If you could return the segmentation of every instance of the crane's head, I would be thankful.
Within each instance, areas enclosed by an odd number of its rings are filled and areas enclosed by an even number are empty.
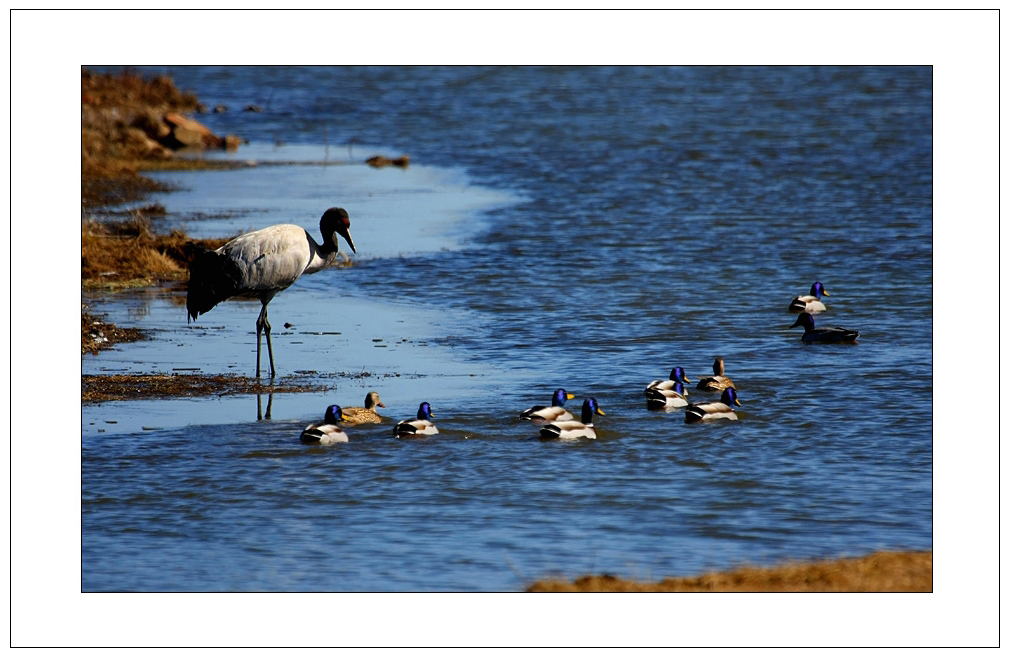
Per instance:
[[[325,212],[320,221],[320,229],[324,238],[328,242],[332,242],[332,248],[337,249],[337,241],[336,236],[339,235],[346,241],[352,250],[352,252],[356,252],[354,245],[349,232],[349,218],[347,213],[343,208],[332,207]]]

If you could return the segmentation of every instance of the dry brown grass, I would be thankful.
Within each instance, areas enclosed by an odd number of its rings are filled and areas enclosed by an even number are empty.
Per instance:
[[[216,249],[227,242],[228,238],[194,240],[181,231],[174,231],[168,235],[157,234],[152,230],[150,221],[143,211],[138,210],[133,216],[119,222],[101,222],[91,219],[83,219],[81,230],[82,286],[89,289],[149,285],[159,282],[186,279],[189,263],[200,248]]]
[[[790,563],[770,568],[744,567],[721,573],[710,573],[694,577],[667,578],[657,582],[640,582],[621,579],[610,575],[591,575],[580,577],[572,582],[548,579],[536,582],[525,590],[532,592],[932,592],[932,551],[924,552],[879,552],[863,557],[820,561],[808,563]]]

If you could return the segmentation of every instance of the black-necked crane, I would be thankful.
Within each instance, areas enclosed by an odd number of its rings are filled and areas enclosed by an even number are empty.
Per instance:
[[[324,243],[318,244],[306,230],[294,224],[279,224],[238,236],[216,250],[206,250],[197,255],[189,266],[190,276],[187,297],[188,321],[210,310],[220,302],[237,295],[250,295],[259,298],[263,307],[256,321],[257,341],[257,356],[256,377],[260,376],[261,333],[266,332],[271,378],[275,377],[275,370],[267,308],[272,298],[295,282],[301,275],[314,273],[331,264],[339,249],[337,235],[341,236],[356,253],[349,231],[349,217],[345,210],[335,207],[326,210],[319,222]]]

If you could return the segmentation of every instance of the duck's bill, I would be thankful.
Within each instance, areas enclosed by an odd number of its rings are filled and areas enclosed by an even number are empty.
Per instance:
[[[567,393],[566,395],[566,399],[570,399],[568,400],[574,399],[575,395],[571,393]]]

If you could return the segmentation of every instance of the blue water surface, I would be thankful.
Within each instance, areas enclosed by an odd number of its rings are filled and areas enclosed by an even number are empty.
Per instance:
[[[154,196],[169,212],[160,225],[219,237],[285,221],[316,231],[323,209],[346,207],[357,251],[351,268],[327,270],[298,281],[269,305],[279,375],[308,377],[328,392],[112,402],[82,409],[82,588],[87,591],[516,591],[538,578],[601,572],[649,579],[793,559],[862,555],[880,549],[933,549],[932,70],[928,67],[359,68],[155,67],[206,103],[230,109],[197,117],[213,130],[250,139],[234,153],[209,155],[257,164],[237,171],[153,173],[177,190]],[[228,301],[187,326],[182,289],[169,287],[87,300],[119,325],[144,327],[152,339],[83,358],[83,373],[144,372],[254,373],[256,301]],[[643,387],[680,364],[693,382],[710,373],[714,356],[722,356],[742,402],[738,421],[685,426],[682,411],[648,412]],[[543,443],[518,411],[547,402],[556,386],[574,392],[573,411],[590,395],[604,408],[597,441]],[[358,405],[372,388],[382,394],[386,423],[348,429],[350,443],[306,448],[297,434],[329,404]],[[817,323],[860,329],[856,345],[803,345],[786,306],[819,279],[831,294]],[[420,401],[431,402],[441,434],[423,440],[394,440],[391,425],[414,414]],[[363,160],[373,155],[411,155],[409,168],[371,168]],[[716,399],[690,385],[691,401]]]

